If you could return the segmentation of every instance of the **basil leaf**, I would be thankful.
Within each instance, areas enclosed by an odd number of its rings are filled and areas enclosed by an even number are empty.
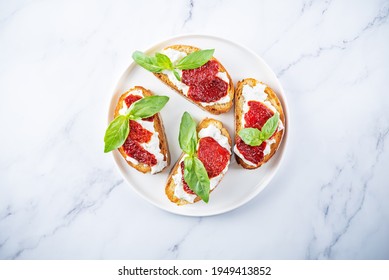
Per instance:
[[[276,130],[278,126],[279,119],[279,115],[277,111],[271,118],[269,118],[263,126],[261,130],[261,140],[264,141],[268,139],[273,135]]]
[[[248,145],[253,146],[259,146],[263,142],[261,138],[261,131],[256,128],[244,128],[239,131],[238,134],[243,141]]]
[[[173,68],[172,62],[171,61],[169,57],[165,55],[160,53],[156,53],[155,55],[157,64],[161,67],[161,68],[166,69],[172,70]]]
[[[268,119],[260,131],[256,128],[247,128],[241,129],[238,133],[238,134],[241,138],[247,145],[254,146],[258,146],[262,144],[262,142],[268,139],[273,135],[276,130],[278,126],[279,118],[279,114],[275,113],[272,117]]]
[[[180,147],[184,152],[190,156],[192,156],[196,151],[197,141],[197,137],[196,124],[192,118],[189,113],[185,112],[184,113],[181,119],[179,135],[179,143]]]
[[[160,111],[165,105],[168,101],[170,97],[164,96],[147,96],[133,103],[126,113],[129,117],[131,119],[141,119],[146,118],[152,116]]]
[[[129,120],[127,116],[123,115],[119,115],[110,123],[106,131],[104,138],[105,145],[104,150],[105,153],[109,152],[123,145],[129,133]]]
[[[175,69],[173,69],[173,73],[177,80],[180,81],[181,81],[181,78],[178,73]]]
[[[196,157],[186,157],[184,160],[184,181],[188,184],[189,188],[199,196],[204,202],[208,203],[209,199],[210,187],[210,181],[206,170],[202,162]]]
[[[200,50],[189,54],[180,60],[174,67],[182,70],[186,70],[198,68],[205,64],[206,63],[212,58],[214,51],[214,49],[211,49],[207,50]]]
[[[143,53],[139,51],[135,51],[132,56],[132,57],[137,64],[149,71],[156,73],[161,72],[164,68],[159,65],[156,57],[152,57],[148,56]]]

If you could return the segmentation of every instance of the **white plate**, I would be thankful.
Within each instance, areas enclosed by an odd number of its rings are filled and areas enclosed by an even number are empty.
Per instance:
[[[112,121],[116,104],[121,94],[134,86],[139,85],[151,90],[154,94],[170,96],[170,100],[161,112],[169,145],[171,156],[171,166],[161,173],[154,175],[141,173],[130,167],[117,151],[113,152],[114,159],[121,173],[138,194],[156,206],[173,213],[190,216],[206,216],[220,214],[234,209],[246,203],[262,191],[274,176],[279,166],[285,150],[288,131],[288,109],[284,92],[280,83],[271,69],[260,57],[250,50],[226,39],[211,36],[199,35],[185,35],[172,38],[157,44],[146,51],[149,55],[167,46],[177,44],[192,45],[204,49],[215,48],[214,56],[219,60],[231,75],[234,85],[241,79],[252,77],[264,82],[275,90],[282,104],[287,121],[284,138],[277,153],[267,164],[256,170],[245,170],[235,162],[235,155],[231,159],[231,163],[228,171],[216,189],[211,193],[209,203],[200,202],[190,205],[178,206],[170,202],[166,196],[164,188],[170,170],[181,153],[178,142],[179,125],[181,117],[184,111],[188,111],[197,122],[206,117],[210,117],[221,120],[234,140],[234,118],[233,107],[229,113],[219,115],[209,114],[188,101],[160,81],[151,73],[132,62],[120,79],[113,94],[109,110],[108,121]]]

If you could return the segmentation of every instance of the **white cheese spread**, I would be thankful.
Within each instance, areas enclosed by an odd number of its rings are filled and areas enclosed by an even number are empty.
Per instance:
[[[235,145],[233,151],[234,149],[234,153],[242,159],[244,163],[245,162],[248,165],[252,166],[256,166],[256,164],[255,164],[250,161],[246,159],[245,158],[240,152],[237,147],[237,145]]]

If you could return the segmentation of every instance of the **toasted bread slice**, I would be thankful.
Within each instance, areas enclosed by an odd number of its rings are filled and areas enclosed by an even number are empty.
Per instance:
[[[201,108],[213,114],[221,114],[229,111],[233,105],[234,93],[234,88],[232,80],[229,74],[222,64],[216,59],[212,58],[214,60],[218,62],[219,66],[219,72],[225,72],[227,76],[229,81],[228,85],[227,94],[229,97],[230,101],[225,103],[219,104],[215,104],[207,106],[204,106],[199,102],[193,100],[184,94],[183,90],[179,89],[169,78],[168,75],[161,73],[154,73],[155,76],[187,99]],[[174,46],[169,46],[163,49],[174,49],[178,51],[184,52],[188,54],[200,50],[200,49],[192,46],[182,45],[172,45]]]
[[[154,173],[158,173],[164,170],[166,167],[170,165],[170,155],[168,147],[168,144],[163,124],[162,119],[158,112],[154,117],[153,123],[155,131],[158,132],[159,144],[160,151],[164,158],[164,161],[166,161],[166,166],[162,169]],[[143,97],[150,96],[154,95],[150,91],[140,86],[135,86],[120,96],[114,114],[115,119],[120,113],[118,112],[123,108],[123,104],[126,97],[131,94],[131,92],[137,91],[142,93]],[[127,159],[127,155],[123,147],[118,148],[119,152],[130,166],[143,173],[151,173],[152,169],[150,165],[144,164],[140,162],[137,164]]]
[[[266,85],[265,92],[268,95],[266,100],[270,102],[276,109],[280,116],[280,119],[284,127],[285,124],[285,116],[279,99],[274,91],[270,87],[263,83],[255,79],[251,78],[247,78],[243,80],[238,82],[237,87],[235,93],[235,144],[239,136],[238,135],[239,131],[244,128],[242,125],[244,116],[243,113],[244,97],[242,96],[243,86],[248,85],[252,87],[256,86],[259,83]],[[270,145],[270,153],[264,156],[263,160],[256,165],[250,165],[244,162],[239,156],[235,154],[236,159],[239,164],[243,167],[247,169],[255,169],[259,167],[268,161],[276,152],[282,140],[285,128],[278,130],[272,138],[276,141]]]
[[[169,175],[165,189],[166,194],[170,201],[179,205],[183,205],[192,203],[184,199],[181,199],[175,196],[175,191],[176,185],[172,176],[176,175],[179,169],[179,166],[185,154],[183,152],[172,169]],[[206,118],[198,124],[197,129],[197,133],[202,129],[207,127],[212,124],[220,130],[223,136],[227,137],[230,147],[232,144],[231,138],[227,130],[223,126],[221,122],[217,120],[209,118]],[[197,195],[193,202],[194,203],[199,201],[202,199],[199,197]],[[211,192],[215,189],[222,179],[217,183],[217,185],[209,192]],[[222,173],[222,178],[224,175]],[[231,153],[231,149],[229,152]],[[227,168],[229,164],[228,162]]]

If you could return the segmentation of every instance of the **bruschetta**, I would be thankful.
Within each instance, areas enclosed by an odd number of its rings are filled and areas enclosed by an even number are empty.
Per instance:
[[[129,165],[141,172],[155,174],[164,170],[170,163],[170,155],[161,115],[158,113],[150,117],[144,119],[134,120],[129,120],[129,124],[130,130],[127,138],[122,146],[118,148],[119,152]],[[120,96],[114,114],[115,118],[120,115],[124,115],[133,103],[145,97],[154,95],[150,91],[140,86],[135,86]]]
[[[234,151],[237,161],[243,168],[250,169],[255,169],[259,167],[270,160],[276,152],[279,147],[283,137],[285,128],[285,117],[281,103],[276,94],[269,86],[253,78],[248,78],[238,82],[235,94],[235,142]],[[274,130],[265,138],[261,141],[257,141],[254,145],[246,143],[244,139],[239,135],[244,128],[256,129],[259,134],[265,125],[276,113],[278,123],[274,124]]]
[[[206,118],[198,124],[197,129],[198,141],[196,155],[203,164],[208,175],[209,181],[209,192],[212,192],[218,185],[227,171],[230,163],[231,151],[231,139],[229,133],[223,126],[221,122],[210,118]],[[195,203],[202,199],[192,190],[190,188],[184,178],[184,159],[189,155],[182,153],[169,175],[165,189],[166,194],[170,201],[179,205]]]
[[[206,50],[202,50],[194,46],[182,45],[172,45],[165,48],[154,54],[154,56],[150,56],[138,51],[134,52],[133,57],[136,63],[154,74],[159,79],[191,102],[197,105],[201,108],[213,114],[221,114],[229,111],[233,107],[234,91],[233,81],[225,68],[213,55],[214,49]]]

